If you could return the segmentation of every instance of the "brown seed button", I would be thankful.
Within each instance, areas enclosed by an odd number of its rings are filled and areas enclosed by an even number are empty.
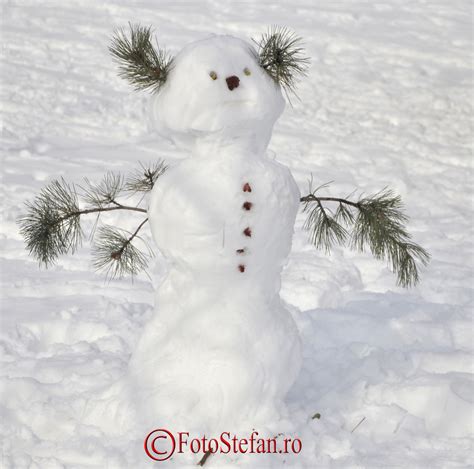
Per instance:
[[[237,249],[236,252],[238,254],[243,254],[245,253],[245,249]]]
[[[248,237],[251,237],[252,236],[252,232],[250,228],[251,227],[248,227],[244,229],[243,234]]]
[[[246,201],[242,206],[243,209],[248,211],[252,208],[253,204],[250,202]]]
[[[250,185],[248,182],[244,184],[243,188],[243,192],[252,192],[252,190]]]
[[[241,264],[238,266],[239,271],[243,273],[244,271],[245,273],[245,265]]]

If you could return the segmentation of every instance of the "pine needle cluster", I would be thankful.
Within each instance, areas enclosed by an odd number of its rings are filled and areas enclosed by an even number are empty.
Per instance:
[[[166,170],[165,162],[160,161],[149,166],[141,165],[141,169],[127,178],[115,173],[108,172],[99,183],[93,183],[86,179],[83,185],[69,184],[62,179],[53,181],[40,191],[39,195],[31,202],[26,203],[27,213],[19,220],[20,232],[24,238],[27,250],[40,264],[48,267],[56,262],[61,255],[74,253],[82,242],[83,234],[81,226],[81,216],[91,214],[98,216],[104,212],[123,210],[147,214],[147,210],[138,206],[122,204],[121,198],[136,192],[148,193],[152,189],[157,180]],[[100,226],[96,234],[95,225],[91,233],[92,243],[93,263],[96,270],[105,271],[109,278],[122,277],[126,275],[135,275],[146,268],[148,257],[153,253],[149,248],[147,253],[142,252],[134,243],[139,238],[138,233],[147,222],[145,217],[133,233],[106,225]],[[80,200],[85,207],[80,207]]]
[[[147,268],[148,262],[147,255],[135,246],[132,241],[140,229],[149,220],[145,218],[134,233],[130,233],[110,226],[103,226],[99,228],[92,250],[92,254],[94,259],[93,264],[97,271],[104,271],[108,277],[114,278],[116,277],[121,278],[127,275],[135,275]]]
[[[290,91],[294,93],[296,81],[300,76],[305,76],[309,63],[309,58],[305,56],[301,38],[285,27],[273,26],[265,33],[259,41],[254,41],[258,48],[259,61],[261,65],[273,79],[277,83],[287,92]]]
[[[26,247],[34,258],[46,266],[53,264],[60,255],[75,252],[82,239],[82,231],[80,225],[80,212],[77,194],[74,186],[69,185],[64,179],[54,181],[42,190],[32,203],[26,202],[27,213],[20,221],[20,231],[25,241]]]
[[[82,198],[89,207],[107,207],[116,203],[117,198],[121,196],[124,191],[125,185],[124,179],[122,175],[111,172],[107,172],[101,181],[97,184],[90,182],[87,178],[84,180],[85,184],[81,188],[83,192]]]
[[[163,49],[156,42],[156,48],[152,42],[152,32],[151,27],[144,27],[138,24],[136,25],[129,23],[129,29],[128,33],[122,28],[115,31],[109,50],[115,60],[119,65],[119,75],[133,85],[136,90],[144,90],[149,89],[153,92],[158,92],[165,82],[172,66],[173,58]]]
[[[134,173],[130,175],[126,182],[125,189],[131,192],[147,192],[151,191],[156,181],[168,168],[164,161],[160,160],[155,163],[148,166],[140,164],[141,168]]]
[[[419,271],[417,262],[427,266],[430,257],[427,251],[413,242],[405,226],[409,219],[403,212],[403,206],[400,196],[394,195],[392,191],[386,189],[372,196],[361,198],[356,202],[341,198],[327,197],[321,197],[315,194],[327,184],[312,191],[310,182],[310,193],[300,199],[304,204],[304,211],[308,213],[304,228],[309,231],[311,242],[318,248],[322,248],[328,253],[334,245],[343,245],[348,242],[351,247],[361,252],[369,249],[376,259],[387,260],[393,272],[397,273],[397,284],[406,287],[416,285],[419,281]],[[324,203],[336,203],[336,210],[329,209]]]

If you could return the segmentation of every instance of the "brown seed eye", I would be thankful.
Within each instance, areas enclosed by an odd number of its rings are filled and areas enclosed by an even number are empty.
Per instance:
[[[210,76],[212,80],[217,80],[218,77],[217,76],[216,72],[212,71],[209,73],[209,77]]]
[[[245,67],[247,68],[244,68],[244,73],[246,76],[250,76],[251,74],[251,70],[250,72],[249,68]]]

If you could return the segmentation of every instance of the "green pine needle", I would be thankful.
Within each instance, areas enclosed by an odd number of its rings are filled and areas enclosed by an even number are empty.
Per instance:
[[[304,207],[304,211],[308,211],[309,213],[304,226],[305,229],[310,231],[310,241],[319,249],[324,249],[328,254],[334,244],[344,244],[348,236],[348,232],[343,226],[339,224],[336,217],[331,217],[324,208],[321,203],[315,203],[314,205],[308,204]]]
[[[152,34],[151,27],[144,27],[138,24],[136,25],[129,24],[129,29],[128,33],[122,28],[116,30],[110,46],[109,50],[113,57],[119,65],[119,72],[120,76],[130,82],[136,90],[140,90],[151,89],[152,92],[158,92],[165,82],[172,65],[173,59],[166,51],[157,45],[156,49],[152,42]]]
[[[99,228],[92,251],[94,259],[93,264],[96,270],[101,271],[105,271],[108,278],[121,278],[127,275],[134,276],[146,268],[148,264],[147,256],[135,246],[131,243],[141,226],[141,225],[134,234],[109,226],[103,226]],[[145,220],[142,225],[147,221]]]
[[[125,185],[123,176],[111,172],[107,172],[99,184],[95,184],[86,179],[85,178],[86,187],[82,187],[84,200],[90,207],[105,207],[115,203],[117,198],[119,197],[124,190]]]
[[[259,41],[253,41],[257,44],[260,64],[272,78],[277,83],[287,92],[290,91],[294,93],[297,78],[306,75],[309,64],[309,58],[305,56],[301,38],[285,27],[273,26],[265,33]]]
[[[82,231],[80,225],[80,212],[75,187],[71,186],[62,179],[52,182],[42,190],[32,203],[26,202],[27,214],[19,220],[20,232],[24,238],[27,249],[32,256],[47,267],[55,262],[59,256],[70,252],[74,253],[82,239]]]
[[[359,212],[355,220],[352,245],[360,251],[364,251],[367,246],[376,259],[387,259],[393,271],[397,273],[397,283],[404,287],[416,285],[420,279],[416,261],[424,265],[428,264],[430,257],[428,252],[411,241],[411,236],[407,231],[404,225],[409,219],[402,211],[403,206],[400,196],[395,196],[391,190],[385,190],[373,196],[362,199],[358,202]]]
[[[315,194],[321,187],[312,192],[310,183],[310,193],[300,200],[305,203],[304,210],[308,215],[304,226],[310,233],[310,241],[317,247],[329,252],[334,245],[344,245],[349,239],[351,247],[360,251],[369,249],[376,259],[386,259],[392,269],[397,275],[397,284],[406,287],[415,286],[419,281],[419,275],[418,262],[426,266],[431,257],[426,250],[411,241],[411,237],[405,228],[408,218],[403,212],[403,206],[400,196],[395,196],[391,190],[384,190],[374,196],[362,198],[357,203],[345,199],[330,197],[320,197]],[[334,202],[339,204],[335,214],[323,206],[323,202]]]
[[[163,160],[160,160],[155,163],[146,166],[140,163],[141,169],[137,171],[128,178],[125,185],[125,190],[136,193],[137,192],[148,192],[152,190],[158,178],[165,173],[168,167]]]
[[[350,208],[345,205],[346,204],[340,203],[339,203],[338,207],[334,216],[334,220],[338,222],[340,221],[341,222],[347,225],[353,223],[354,221],[354,215]]]

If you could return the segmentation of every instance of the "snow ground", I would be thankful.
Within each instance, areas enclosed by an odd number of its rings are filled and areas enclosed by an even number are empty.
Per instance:
[[[139,162],[164,158],[170,163],[183,156],[151,132],[148,120],[148,95],[134,93],[118,77],[106,49],[112,29],[133,20],[157,27],[161,43],[173,51],[211,32],[257,37],[269,24],[285,24],[304,37],[313,64],[309,75],[299,86],[300,101],[294,100],[277,124],[270,147],[278,160],[290,167],[303,193],[311,172],[318,183],[335,180],[328,193],[342,195],[357,189],[371,194],[388,185],[404,197],[414,239],[431,252],[433,258],[418,288],[406,291],[395,287],[395,279],[385,266],[367,256],[336,248],[330,257],[308,245],[302,214],[297,221],[292,253],[283,277],[282,297],[292,306],[304,340],[306,364],[288,399],[290,418],[298,427],[304,450],[295,457],[241,457],[238,464],[246,467],[297,465],[305,467],[473,467],[472,172],[472,7],[469,1],[393,0],[389,2],[337,1],[260,2],[198,1],[2,1],[2,183],[3,217],[1,227],[2,251],[2,463],[5,468],[110,467],[148,467],[151,461],[129,441],[108,439],[96,428],[79,423],[85,403],[124,372],[130,353],[153,307],[153,287],[148,277],[107,283],[91,270],[88,245],[47,272],[39,269],[26,253],[15,221],[24,210],[23,201],[31,199],[47,181],[62,176],[75,181],[100,178],[106,170],[131,171]],[[151,275],[158,278],[162,270],[159,257]],[[210,458],[205,467],[219,467],[219,458]],[[317,411],[321,419],[309,419]]]

